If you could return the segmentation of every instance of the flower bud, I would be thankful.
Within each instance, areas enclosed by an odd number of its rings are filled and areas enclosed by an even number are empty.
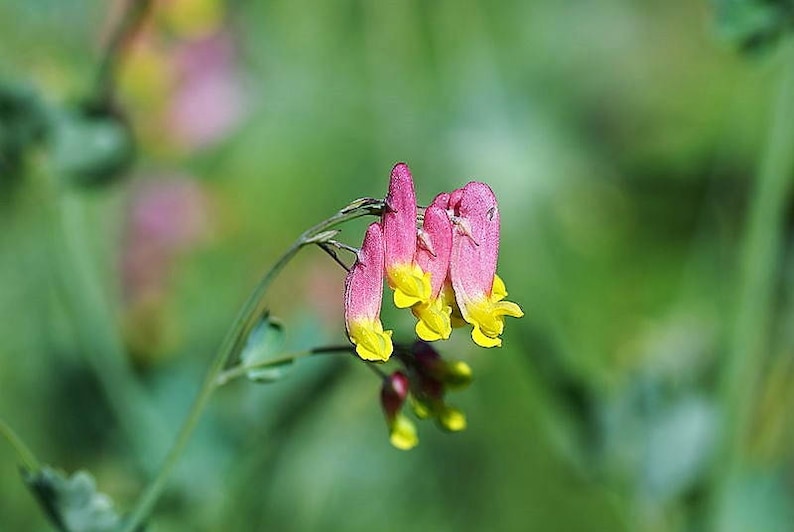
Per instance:
[[[428,342],[416,341],[412,347],[411,351],[414,355],[414,359],[417,371],[424,381],[430,379],[440,382],[442,388],[446,386],[452,389],[460,389],[470,384],[472,377],[472,371],[470,366],[466,363],[462,361],[447,361],[443,360],[436,350]]]
[[[466,362],[460,361],[449,361],[444,364],[444,375],[442,381],[451,389],[459,389],[468,386],[472,380],[472,369]]]
[[[445,405],[438,411],[437,418],[438,424],[445,430],[452,432],[456,432],[464,430],[467,424],[465,414],[458,409]]]
[[[418,444],[418,439],[415,424],[402,414],[398,414],[390,424],[390,443],[396,448],[402,450],[410,450]]]
[[[381,403],[388,422],[392,424],[397,417],[399,412],[408,396],[409,390],[409,382],[408,377],[403,373],[398,371],[384,378],[381,390]]]

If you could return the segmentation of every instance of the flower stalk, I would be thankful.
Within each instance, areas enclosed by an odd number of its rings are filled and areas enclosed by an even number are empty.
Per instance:
[[[773,108],[768,142],[760,166],[749,210],[739,278],[739,288],[734,324],[720,384],[720,390],[725,416],[722,438],[713,479],[712,522],[713,529],[722,529],[731,491],[741,475],[747,435],[751,431],[761,369],[765,366],[758,360],[768,352],[768,332],[771,325],[775,282],[778,280],[783,236],[784,211],[794,175],[794,152],[791,148],[794,137],[794,40],[790,39],[781,50],[785,64],[780,82],[778,98]]]
[[[218,386],[218,379],[229,362],[241,353],[246,340],[265,310],[265,295],[272,282],[290,261],[307,245],[320,244],[333,237],[336,233],[333,229],[340,224],[358,218],[372,215],[379,216],[383,210],[383,201],[372,198],[362,198],[356,200],[333,216],[309,229],[298,238],[263,276],[242,307],[211,364],[194,402],[160,470],[144,491],[126,521],[123,530],[129,532],[136,530],[148,517],[166,485],[167,481],[183,452],[202,415],[213,392]]]
[[[0,419],[0,436],[6,439],[14,450],[22,467],[29,471],[36,471],[40,469],[39,463],[35,456],[16,433],[4,420]]]

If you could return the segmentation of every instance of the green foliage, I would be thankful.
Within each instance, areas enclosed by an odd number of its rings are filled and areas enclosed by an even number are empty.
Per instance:
[[[134,143],[130,128],[120,116],[104,112],[95,112],[80,108],[66,108],[56,110],[53,117],[52,154],[56,170],[75,185],[86,186],[96,186],[106,184],[119,178],[132,162],[134,151]]]
[[[789,31],[791,2],[714,0],[714,13],[692,0],[591,2],[450,0],[438,2],[209,2],[229,10],[221,37],[247,90],[240,123],[215,145],[192,147],[174,141],[169,112],[177,95],[167,92],[184,43],[147,25],[148,40],[118,71],[128,78],[115,102],[133,124],[138,148],[136,181],[79,196],[87,219],[84,247],[92,252],[89,280],[107,299],[102,308],[110,329],[92,326],[93,292],[82,291],[62,270],[51,247],[50,191],[14,172],[41,146],[69,183],[102,182],[123,156],[126,124],[114,114],[78,108],[42,113],[43,107],[73,101],[95,82],[96,67],[113,17],[107,1],[0,1],[0,67],[11,106],[0,113],[0,180],[22,183],[13,199],[0,190],[0,412],[38,453],[70,469],[87,468],[129,508],[160,462],[232,317],[261,274],[302,231],[358,196],[382,197],[389,166],[405,159],[415,173],[420,204],[473,178],[490,182],[500,200],[502,234],[499,273],[528,315],[508,329],[502,350],[476,350],[462,330],[443,346],[444,355],[471,363],[478,379],[459,399],[470,428],[454,437],[432,430],[410,455],[397,453],[388,443],[377,403],[377,380],[360,366],[315,356],[274,386],[223,386],[216,391],[156,509],[151,525],[158,530],[411,531],[538,530],[670,532],[701,529],[712,465],[722,466],[713,451],[723,413],[714,382],[725,361],[750,188],[765,141],[777,63],[760,69],[708,39],[716,14],[721,32],[740,48],[764,50]],[[747,461],[782,476],[767,481],[753,473],[741,478],[729,518],[744,527],[784,530],[792,520],[781,510],[793,495],[784,473],[792,468],[792,403],[781,390],[792,389],[791,341],[794,318],[794,274],[776,277],[775,317],[765,330],[773,347],[755,358],[764,404],[754,412]],[[307,249],[274,284],[265,303],[289,325],[288,351],[342,342],[342,271],[320,250]],[[167,430],[156,431],[116,411],[144,412],[143,400],[115,409],[103,393],[67,377],[75,366],[92,381],[102,378],[81,355],[109,338],[124,352],[127,333],[157,354],[132,372]],[[175,179],[192,184],[201,205],[182,215],[205,236],[198,245],[175,244],[166,261],[148,232],[132,247],[140,188],[161,190]],[[40,510],[20,481],[10,446],[0,448],[0,531],[41,529]],[[267,365],[280,356],[282,329],[266,323],[249,336],[246,360],[223,373],[268,380],[283,375]],[[413,319],[393,310],[387,295],[383,311],[400,342],[413,337]],[[131,459],[127,425],[164,452],[143,453],[142,465]],[[792,273],[791,212],[787,211],[779,267]],[[365,223],[321,236],[357,245]],[[87,304],[71,309],[54,288],[66,285]],[[768,386],[766,368],[776,368],[778,385]],[[106,375],[110,392],[124,387]],[[207,102],[195,118],[214,110]],[[113,360],[102,348],[96,359]]]
[[[743,50],[749,52],[763,51],[776,42],[785,34],[794,30],[794,3],[790,0],[716,0],[716,18],[719,31],[728,40],[734,43]]]
[[[78,471],[71,476],[46,466],[37,471],[23,473],[25,481],[55,527],[63,532],[109,532],[117,530],[122,521],[114,509],[112,500],[106,495],[97,491],[94,478],[87,471]]]
[[[0,79],[0,187],[5,182],[19,177],[26,152],[43,138],[46,131],[46,120],[43,106],[35,89],[29,86],[11,82]]]
[[[285,335],[283,324],[277,319],[266,314],[251,332],[240,356],[242,367],[252,367],[246,371],[246,376],[252,381],[262,383],[270,383],[281,379],[286,375],[289,367],[293,364],[293,360],[268,364],[284,351]]]

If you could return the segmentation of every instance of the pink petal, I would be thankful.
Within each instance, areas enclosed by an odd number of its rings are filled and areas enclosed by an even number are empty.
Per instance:
[[[460,192],[456,191],[452,193],[450,201],[458,200],[455,210],[458,221],[453,236],[453,245],[450,270],[453,287],[462,307],[463,303],[460,299],[467,301],[491,294],[498,256],[500,219],[496,199],[490,187],[481,182],[470,182]]]
[[[385,245],[385,263],[387,268],[397,265],[412,264],[416,250],[417,236],[416,222],[417,214],[416,200],[413,180],[408,166],[404,163],[398,163],[392,170],[390,178],[389,191],[386,198],[387,208],[383,216],[383,233]]]
[[[433,200],[431,204],[432,206],[436,206],[444,210],[448,210],[450,203],[450,194],[442,192],[437,195]]]
[[[455,190],[449,195],[448,200],[448,208],[457,210],[460,204],[464,189],[460,188]]]
[[[368,227],[356,261],[346,278],[345,287],[345,321],[348,325],[353,319],[364,319],[371,320],[378,319],[382,300],[384,259],[384,247],[382,231],[380,224],[375,222]]]
[[[434,300],[439,294],[447,276],[452,248],[452,225],[445,209],[435,205],[435,199],[433,204],[426,209],[424,216],[423,229],[423,236],[419,238],[416,255],[417,264],[426,272],[431,272],[431,295]]]

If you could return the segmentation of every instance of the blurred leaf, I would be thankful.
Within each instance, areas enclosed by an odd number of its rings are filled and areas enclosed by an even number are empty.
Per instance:
[[[16,83],[6,83],[0,80],[0,181],[17,176],[24,156],[24,151],[34,143],[42,139],[46,130],[46,119],[42,104],[37,93],[33,88]]]
[[[718,422],[716,408],[704,398],[693,396],[683,398],[664,409],[648,423],[647,440],[643,467],[645,484],[650,493],[659,498],[671,498],[680,494],[693,485],[704,471],[712,456],[715,442],[716,428]]]
[[[716,529],[725,532],[737,532],[750,530],[758,532],[790,530],[793,517],[787,483],[788,481],[784,472],[771,470],[746,470],[727,483],[727,499],[720,508]]]
[[[56,168],[71,181],[80,185],[99,185],[107,183],[119,177],[132,161],[134,149],[133,139],[129,128],[120,118],[104,113],[92,113],[79,109],[60,110],[56,113],[52,153]]]
[[[794,3],[790,0],[715,0],[718,31],[729,41],[736,44],[745,51],[751,52],[763,50],[775,42],[784,32],[789,31],[794,27]]]
[[[265,364],[283,351],[285,336],[283,325],[275,318],[265,315],[251,333],[241,355],[241,362],[243,366],[257,366]],[[284,377],[288,368],[293,364],[292,359],[270,366],[251,369],[246,372],[247,377],[253,381],[266,383],[275,381]]]
[[[45,467],[35,472],[25,474],[25,481],[55,526],[60,530],[72,532],[99,532],[116,530],[122,521],[113,508],[112,500],[107,495],[97,492],[93,477],[87,471],[79,471],[68,478],[63,472]]]

